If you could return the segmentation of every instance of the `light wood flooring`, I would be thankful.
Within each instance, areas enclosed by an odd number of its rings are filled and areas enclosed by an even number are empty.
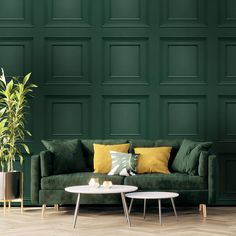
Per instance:
[[[130,217],[132,226],[129,229],[124,217],[122,207],[86,206],[81,206],[80,212],[77,220],[77,224],[74,230],[72,226],[74,209],[73,207],[62,207],[58,213],[52,207],[47,209],[44,219],[41,216],[41,208],[25,208],[23,214],[20,213],[20,208],[14,207],[7,211],[6,215],[3,214],[3,208],[0,208],[0,235],[7,236],[69,236],[73,236],[77,235],[84,236],[92,235],[97,236],[112,236],[116,235],[129,236],[152,236],[156,235],[195,236],[229,236],[236,236],[236,207],[208,207],[208,217],[205,219],[200,215],[197,207],[183,208],[177,207],[178,217],[178,222],[175,218],[171,208],[163,208],[163,213],[162,217],[163,223],[161,227],[158,221],[157,208],[147,208],[147,215],[144,221],[141,207],[134,207]]]

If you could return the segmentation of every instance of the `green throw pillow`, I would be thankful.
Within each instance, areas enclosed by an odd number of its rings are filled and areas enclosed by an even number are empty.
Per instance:
[[[126,176],[130,175],[130,172],[135,172],[136,170],[136,165],[138,157],[138,155],[136,154],[128,153],[124,153],[112,151],[110,151],[112,160],[112,168],[108,175],[122,175]]]
[[[191,175],[197,175],[198,173],[199,158],[201,151],[206,151],[211,147],[212,143],[213,142],[195,142],[190,140],[184,139],[176,156],[173,162],[171,167],[173,171],[184,173],[187,173]]]
[[[53,163],[53,173],[55,174],[59,174],[77,172],[82,172],[87,171],[86,164],[83,154],[81,141],[77,139],[73,139],[69,140],[42,140],[42,142],[46,148],[54,154]]]

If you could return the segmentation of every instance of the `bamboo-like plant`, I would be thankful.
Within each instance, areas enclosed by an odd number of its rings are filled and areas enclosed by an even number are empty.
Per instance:
[[[30,155],[30,151],[27,145],[24,143],[25,135],[31,136],[31,133],[25,129],[25,125],[26,121],[25,114],[27,106],[27,98],[31,95],[33,87],[37,87],[36,85],[28,82],[30,78],[31,73],[27,74],[21,81],[19,77],[13,77],[8,83],[6,80],[3,69],[2,70],[2,74],[0,78],[0,161],[3,172],[6,165],[7,167],[7,171],[13,171],[13,164],[16,157],[20,157],[20,162],[22,165],[24,158],[22,152],[24,151]]]

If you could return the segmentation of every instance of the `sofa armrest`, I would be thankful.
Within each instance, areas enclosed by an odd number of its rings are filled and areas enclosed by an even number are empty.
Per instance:
[[[208,175],[208,152],[204,151],[203,150],[200,154],[199,159],[198,174],[199,176],[203,177],[207,177]]]
[[[209,204],[213,204],[216,200],[216,181],[217,174],[216,176],[217,170],[217,159],[216,155],[209,155],[208,160],[208,202]]]
[[[53,156],[52,152],[48,151],[50,150],[44,150],[46,151],[41,151],[40,154],[40,163],[41,173],[41,177],[44,177],[49,176],[53,174]]]
[[[39,204],[39,199],[40,181],[41,177],[40,162],[40,156],[38,155],[33,155],[31,158],[31,202],[34,204]]]

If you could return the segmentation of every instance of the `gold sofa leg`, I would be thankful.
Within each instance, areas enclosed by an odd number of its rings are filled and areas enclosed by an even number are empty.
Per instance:
[[[207,216],[207,209],[205,204],[203,204],[203,217],[206,218]]]
[[[203,208],[203,204],[199,204],[199,212],[201,212]]]
[[[46,204],[43,204],[42,207],[42,217],[44,217],[46,209]]]
[[[59,204],[54,204],[54,208],[58,213],[59,209]]]
[[[24,207],[23,203],[23,199],[21,199],[21,213],[23,213]]]
[[[199,211],[202,212],[204,218],[208,217],[207,216],[207,211],[206,204],[200,204],[199,207]]]

